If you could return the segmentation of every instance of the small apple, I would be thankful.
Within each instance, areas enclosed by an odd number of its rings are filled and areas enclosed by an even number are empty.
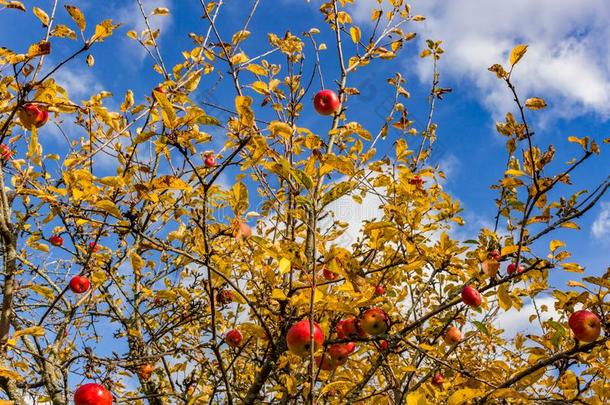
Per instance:
[[[335,328],[337,335],[340,339],[344,339],[356,335],[358,331],[358,327],[356,317],[351,316],[339,321]]]
[[[335,114],[339,112],[341,108],[341,103],[339,98],[335,92],[331,90],[325,89],[327,90],[322,90],[317,93],[314,98],[314,107],[319,114],[326,116]]]
[[[34,127],[39,128],[46,124],[49,118],[49,114],[45,107],[40,104],[36,103],[26,103],[21,108],[18,113],[20,120],[23,126],[27,129]]]
[[[584,342],[593,342],[600,336],[601,328],[600,318],[593,312],[586,310],[580,310],[575,312],[569,317],[568,324],[577,339]]]
[[[90,287],[90,282],[88,278],[83,276],[78,275],[73,277],[72,277],[69,283],[69,286],[72,292],[79,294],[81,294],[87,291]]]
[[[438,373],[433,377],[432,382],[433,384],[441,387],[444,382],[444,378],[442,374]]]
[[[227,344],[229,347],[233,347],[233,348],[237,347],[241,344],[242,340],[242,336],[238,329],[231,329],[225,336],[224,340]]]
[[[461,340],[461,334],[460,330],[456,327],[452,326],[447,329],[447,331],[443,338],[446,344],[451,345],[458,344]]]
[[[57,235],[52,235],[49,239],[49,241],[52,245],[60,247],[63,245],[63,239],[61,236]]]
[[[5,144],[1,144],[0,147],[0,158],[1,160],[6,162],[6,161],[10,160],[11,157],[13,153],[9,147]]]
[[[414,176],[413,178],[408,180],[408,183],[412,185],[414,185],[418,188],[422,188],[425,182],[422,178],[418,176]]]
[[[290,327],[287,333],[286,338],[288,349],[293,353],[300,356],[304,356],[308,354],[310,350],[310,322],[307,318],[296,323]],[[313,331],[314,351],[319,350],[317,349],[324,344],[324,334],[322,330],[316,322],[314,322]]]
[[[337,279],[339,276],[339,275],[331,271],[326,267],[324,267],[322,271],[323,275],[324,278],[329,281],[333,281]]]
[[[488,253],[488,257],[494,260],[498,261],[501,259],[501,255],[499,251],[496,249],[489,252]]]
[[[480,293],[473,287],[467,284],[462,290],[461,294],[462,302],[465,304],[474,308],[478,307],[482,302],[482,298]]]
[[[356,349],[356,344],[353,342],[349,342],[344,344],[350,354],[354,352]]]
[[[379,335],[384,333],[388,330],[390,321],[386,313],[380,308],[375,307],[366,310],[361,316],[360,321],[360,325],[363,331],[366,333],[374,336]]]
[[[97,242],[91,241],[88,245],[88,249],[93,251],[94,252],[98,252],[99,250],[99,246],[95,243]]]
[[[214,155],[210,153],[211,154],[206,155],[205,160],[204,158],[204,163],[207,168],[211,168],[216,166],[216,160]]]
[[[516,269],[517,271],[517,273],[521,273],[525,270],[525,266],[524,266],[520,264],[517,270],[517,265],[514,263],[510,263],[507,267],[507,271],[509,275],[515,273]]]
[[[222,289],[224,290],[220,290],[217,294],[217,300],[219,304],[225,305],[231,303],[234,299],[235,298],[234,293],[230,290]]]
[[[245,222],[241,221],[238,221],[234,224],[233,229],[233,236],[238,240],[245,239],[249,238],[252,234],[252,230],[251,229]]]
[[[106,388],[101,385],[94,383],[89,383],[81,386],[75,391],[74,396],[74,405],[112,405],[113,399],[112,395]]]
[[[154,365],[150,363],[146,363],[146,364],[141,365],[138,371],[138,373],[140,377],[143,381],[147,381],[151,376],[154,370]]]
[[[381,340],[379,343],[380,349],[383,351],[387,351],[389,347],[387,340]]]
[[[346,344],[333,344],[328,347],[327,352],[331,359],[335,365],[342,365],[346,363],[351,352],[350,349],[351,347]]]
[[[379,285],[375,286],[375,294],[378,295],[384,295],[385,293],[385,289],[382,285]]]

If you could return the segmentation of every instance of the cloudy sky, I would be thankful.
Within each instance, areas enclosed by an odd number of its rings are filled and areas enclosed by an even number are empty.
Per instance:
[[[446,53],[440,63],[441,84],[454,90],[438,105],[435,119],[439,125],[439,140],[431,160],[441,165],[450,176],[444,187],[463,203],[468,224],[458,234],[471,239],[480,227],[492,223],[496,193],[488,188],[500,177],[503,170],[504,142],[494,129],[495,122],[514,109],[508,89],[486,69],[495,62],[507,65],[509,49],[520,42],[530,46],[513,75],[522,99],[542,96],[550,107],[530,115],[539,145],[554,144],[558,150],[553,168],[559,171],[571,157],[578,155],[579,148],[565,140],[570,135],[589,136],[600,141],[606,136],[610,111],[610,4],[605,0],[513,0],[509,2],[482,0],[412,0],[413,13],[427,16],[425,22],[406,28],[419,34],[399,59],[383,64],[374,63],[363,73],[357,72],[347,85],[360,88],[361,95],[352,100],[348,118],[357,119],[371,129],[378,128],[390,91],[384,80],[396,71],[401,72],[413,97],[406,104],[418,128],[424,126],[427,112],[425,101],[431,74],[430,61],[418,58],[425,39],[443,40]],[[115,36],[91,51],[96,60],[95,68],[88,68],[83,59],[77,59],[56,77],[77,100],[88,98],[94,92],[104,88],[114,92],[119,100],[129,87],[141,100],[162,79],[150,69],[150,59],[137,44],[124,35],[131,29],[141,31],[144,27],[136,0],[97,1],[75,1],[84,11],[91,29],[96,23],[108,17],[125,24]],[[250,24],[252,35],[244,47],[251,58],[269,49],[265,33],[273,32],[281,36],[288,30],[299,34],[314,26],[323,27],[319,11],[320,0],[262,0],[260,8]],[[180,60],[180,51],[191,46],[187,33],[203,34],[207,28],[196,0],[143,0],[146,11],[161,6],[171,8],[170,16],[151,18],[152,27],[162,29],[159,42],[166,65],[171,66]],[[610,196],[606,196],[601,204],[581,220],[582,232],[566,231],[554,236],[566,241],[575,261],[582,263],[590,274],[600,274],[610,263],[605,252],[610,246]],[[22,51],[31,43],[40,39],[44,32],[32,16],[10,10],[0,12],[0,45]],[[219,19],[220,32],[229,38],[245,20],[252,0],[225,0],[226,9]],[[600,177],[610,174],[610,156],[607,152],[584,165],[573,177],[574,183],[590,189]],[[370,29],[370,13],[377,1],[362,0],[350,9],[365,33]],[[321,56],[325,81],[331,84],[338,76],[336,58],[328,51]],[[306,106],[301,124],[322,133],[329,122],[314,114],[310,106]],[[56,40],[50,60],[57,61],[74,50],[76,45],[67,40]],[[47,137],[41,136],[46,150],[62,147],[63,138],[51,130]],[[355,224],[363,217],[375,215],[375,209],[351,209],[345,219]],[[232,104],[232,93],[220,86],[212,97],[215,102]],[[559,287],[579,275],[556,273],[552,282]],[[527,317],[514,314],[504,322],[512,328],[523,329],[529,327],[516,321]],[[215,77],[202,80],[199,98],[209,100],[205,90],[214,86]],[[27,8],[37,6],[49,11],[52,2],[48,0],[26,1]],[[57,15],[60,22],[71,24],[61,6]],[[322,32],[319,41],[331,43],[332,38],[327,30]],[[565,187],[565,193],[574,193],[579,187]],[[223,144],[220,132],[215,138],[215,145]],[[545,255],[546,244],[539,246],[541,255]],[[102,161],[97,169],[102,173],[106,170]],[[384,145],[379,145],[379,155],[384,154]],[[39,28],[24,31],[23,26]]]

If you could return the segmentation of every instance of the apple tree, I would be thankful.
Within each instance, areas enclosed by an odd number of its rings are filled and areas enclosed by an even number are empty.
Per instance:
[[[319,4],[320,25],[305,32],[260,32],[254,25],[260,1],[244,1],[246,20],[222,19],[229,2],[195,1],[202,19],[186,50],[163,47],[149,21],[176,11],[137,1],[145,31],[127,31],[114,16],[87,15],[76,5],[28,8],[18,1],[0,0],[0,20],[25,12],[41,39],[23,51],[0,48],[0,236],[2,240],[2,302],[0,318],[0,396],[12,403],[91,404],[308,403],[398,404],[529,403],[609,403],[608,276],[585,276],[557,234],[578,231],[578,220],[595,206],[610,188],[610,179],[601,172],[595,189],[587,190],[572,184],[569,176],[602,152],[599,138],[572,136],[558,146],[537,144],[531,114],[544,114],[545,101],[540,97],[523,98],[512,81],[528,48],[518,44],[505,61],[480,74],[495,74],[515,100],[515,110],[496,126],[506,143],[506,169],[499,176],[493,229],[484,228],[464,240],[453,231],[464,224],[460,202],[443,189],[444,172],[430,157],[440,137],[433,113],[450,89],[441,85],[442,41],[415,41],[420,15],[402,0],[377,1],[368,24],[357,25],[350,13],[357,0],[331,0]],[[144,95],[128,89],[121,94],[92,90],[88,99],[75,100],[56,75],[75,62],[97,67],[93,51],[118,45],[117,39],[139,43],[158,78]],[[391,104],[381,117],[362,117],[350,111],[350,104],[361,95],[354,79],[373,66],[389,66],[404,50],[417,51],[433,73],[429,94],[422,100],[410,100],[404,73],[386,68],[378,86],[386,88]],[[500,314],[532,302],[540,334],[507,336],[495,322]],[[352,225],[338,214],[343,206],[373,208],[373,217]],[[551,288],[550,274],[564,271],[575,274],[567,290]],[[407,103],[423,103],[428,112],[425,122],[411,120]],[[554,162],[555,147],[573,150],[574,159],[566,163]],[[551,294],[556,316],[535,297]],[[67,56],[54,56],[59,45],[72,49]],[[62,136],[60,145],[48,142],[51,131]],[[216,103],[201,95],[223,94]]]

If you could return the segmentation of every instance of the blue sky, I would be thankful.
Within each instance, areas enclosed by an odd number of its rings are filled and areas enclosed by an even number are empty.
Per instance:
[[[507,88],[486,69],[493,63],[507,64],[508,52],[517,43],[529,44],[528,53],[518,66],[514,75],[522,99],[542,96],[550,106],[546,110],[528,113],[541,147],[554,143],[558,151],[553,168],[557,170],[571,157],[579,155],[579,147],[566,141],[568,135],[590,136],[600,142],[607,135],[607,121],[610,116],[610,53],[608,48],[610,7],[605,0],[582,0],[576,8],[571,0],[491,2],[487,0],[414,0],[413,13],[428,17],[424,23],[409,26],[406,30],[418,32],[418,36],[395,61],[381,63],[375,62],[349,79],[348,85],[361,89],[361,95],[351,99],[347,119],[359,121],[372,132],[377,131],[391,91],[385,80],[398,70],[406,79],[411,98],[406,104],[419,130],[425,125],[431,68],[430,60],[417,57],[426,38],[443,40],[446,53],[440,65],[442,87],[452,87],[453,92],[437,105],[435,120],[439,125],[439,139],[432,159],[449,173],[445,188],[463,203],[468,224],[458,233],[473,239],[480,227],[492,224],[495,213],[494,199],[498,194],[489,188],[503,174],[505,158],[504,140],[495,130],[495,120],[502,120],[505,111],[515,111]],[[144,27],[135,1],[113,0],[103,2],[85,1],[71,2],[80,6],[87,18],[89,36],[96,22],[109,18],[125,24],[113,37],[91,49],[96,61],[94,68],[88,68],[83,57],[70,63],[56,79],[66,86],[75,100],[86,99],[94,92],[103,89],[113,92],[117,98],[111,106],[119,105],[127,88],[141,101],[162,78],[151,69],[150,60],[137,43],[124,35],[131,29],[141,31]],[[329,50],[322,53],[322,67],[327,86],[338,78],[337,62],[331,49],[332,39],[317,10],[320,0],[263,1],[249,28],[252,34],[243,47],[250,58],[269,50],[266,33],[273,32],[281,36],[288,30],[299,34],[314,26],[323,28],[317,42],[329,42]],[[147,11],[159,6],[171,8],[170,16],[152,18],[153,27],[161,28],[160,46],[166,65],[170,67],[181,59],[180,51],[192,47],[188,32],[203,34],[207,26],[201,15],[200,2],[193,0],[144,0]],[[567,241],[574,260],[586,266],[588,274],[600,274],[610,264],[604,251],[610,247],[610,196],[606,196],[601,204],[580,221],[582,231],[561,231],[552,238]],[[10,10],[0,12],[0,45],[22,52],[44,35],[44,31],[33,15]],[[220,33],[228,39],[245,21],[252,0],[227,0],[219,21]],[[607,149],[599,157],[592,159],[573,175],[573,182],[583,188],[590,188],[600,179],[610,174],[610,154]],[[312,106],[306,105],[300,124],[322,133],[328,128],[328,119],[314,114]],[[376,1],[363,1],[352,9],[355,20],[362,23],[363,32],[369,32],[370,9]],[[54,39],[51,60],[57,62],[79,46],[68,39]],[[233,89],[224,82],[213,93],[218,104],[233,105]],[[43,130],[40,135],[46,151],[62,148],[63,140],[50,129],[47,137]],[[213,85],[218,76],[210,75],[201,81],[199,98],[205,99],[205,90]],[[559,285],[578,276],[557,271],[552,283]],[[29,10],[36,5],[49,12],[53,1],[24,1]],[[58,10],[58,21],[74,27],[61,6]],[[95,164],[100,175],[113,170],[100,161]],[[218,148],[223,142],[223,133],[216,132],[214,142]],[[391,145],[382,142],[378,154],[380,158]],[[548,239],[537,253],[546,255]],[[566,194],[574,192],[579,188],[573,186],[564,188]],[[270,110],[264,110],[259,115],[270,116]],[[83,134],[68,133],[73,139]],[[312,68],[311,55],[306,72]]]

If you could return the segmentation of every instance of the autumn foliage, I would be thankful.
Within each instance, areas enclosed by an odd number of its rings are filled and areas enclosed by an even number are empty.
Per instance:
[[[306,32],[261,33],[248,21],[218,26],[224,3],[201,1],[202,29],[190,35],[190,49],[158,46],[159,31],[127,32],[117,21],[84,14],[77,6],[27,9],[21,2],[0,0],[0,22],[14,13],[33,13],[42,40],[25,50],[0,49],[0,228],[3,274],[0,328],[0,397],[24,405],[36,398],[58,405],[91,395],[131,404],[269,403],[394,404],[533,403],[544,400],[601,404],[609,402],[608,277],[582,277],[583,267],[571,261],[567,245],[553,235],[561,228],[578,230],[578,219],[592,209],[610,187],[609,178],[598,178],[598,188],[586,191],[571,183],[570,174],[601,151],[594,138],[573,136],[555,146],[538,146],[529,114],[544,114],[545,100],[535,96],[524,100],[512,82],[528,47],[518,44],[505,60],[480,74],[495,74],[515,100],[515,110],[496,126],[506,143],[506,171],[498,174],[495,226],[459,241],[452,231],[464,224],[460,203],[443,189],[444,172],[430,158],[438,136],[433,112],[451,89],[441,86],[442,41],[415,41],[420,16],[401,0],[384,1],[365,24],[357,25],[349,12],[357,0],[333,0],[320,4],[321,25]],[[158,80],[143,94],[98,92],[78,101],[56,79],[57,73],[79,60],[97,69],[91,51],[106,46],[113,35],[143,46]],[[404,74],[387,70],[379,85],[391,90],[392,103],[382,117],[368,116],[365,123],[349,107],[360,94],[351,78],[374,64],[379,66],[420,45],[421,63],[429,63],[432,81],[426,104],[428,121],[415,122],[409,118]],[[543,305],[530,321],[540,323],[540,335],[504,334],[495,321],[500,314],[550,294],[559,317],[547,317]],[[337,201],[369,205],[372,196],[378,215],[362,223],[350,224],[334,216]],[[549,289],[550,273],[574,272],[567,290]],[[69,128],[64,144],[45,150],[45,139],[58,129]],[[141,18],[146,22],[174,12],[165,8],[147,9],[144,1]],[[202,97],[221,86],[232,102],[217,104]],[[571,162],[552,164],[556,146],[574,151]],[[57,41],[73,47],[67,59],[51,58]],[[264,54],[249,52],[253,34],[266,38]],[[314,96],[323,89],[330,105],[314,106]],[[95,161],[102,158],[114,173],[103,173]],[[567,319],[580,309],[587,324]],[[182,58],[174,67],[164,63],[165,55]],[[260,2],[243,1],[254,16]],[[315,115],[317,127],[307,128]]]

